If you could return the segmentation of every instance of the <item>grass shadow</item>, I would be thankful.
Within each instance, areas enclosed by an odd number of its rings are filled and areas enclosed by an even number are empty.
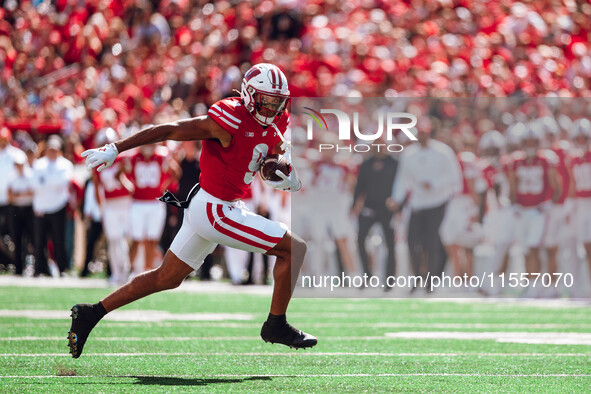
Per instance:
[[[153,376],[130,376],[137,380],[132,384],[145,385],[176,386],[205,386],[211,384],[236,383],[240,383],[248,381],[266,380],[267,381],[271,380],[271,377],[261,376],[255,376],[244,378],[183,378],[175,377]]]

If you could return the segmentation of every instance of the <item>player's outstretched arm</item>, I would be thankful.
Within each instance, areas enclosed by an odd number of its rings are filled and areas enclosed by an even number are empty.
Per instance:
[[[231,135],[206,115],[158,125],[148,126],[137,133],[129,137],[104,146],[97,149],[91,149],[83,152],[81,156],[86,158],[86,164],[88,168],[97,168],[99,172],[112,165],[119,153],[137,147],[169,140],[184,141],[214,139],[218,139],[222,146],[227,147],[230,145],[232,137]]]
[[[205,115],[163,124],[150,126],[143,129],[139,132],[125,139],[115,142],[118,153],[140,146],[169,140],[184,141],[214,139],[218,139],[224,148],[229,146],[232,136],[209,117]]]

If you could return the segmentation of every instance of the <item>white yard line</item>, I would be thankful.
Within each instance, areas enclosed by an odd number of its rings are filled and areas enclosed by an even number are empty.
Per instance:
[[[81,279],[72,277],[56,278],[24,278],[12,275],[2,275],[0,278],[0,287],[9,286],[46,288],[106,288],[113,287],[104,279]],[[235,286],[226,282],[205,282],[189,280],[184,282],[177,288],[169,291],[203,294],[243,294],[267,296],[272,294],[273,287],[261,285],[247,286]]]
[[[384,302],[396,301],[409,299],[422,301],[450,303],[472,303],[505,305],[509,304],[529,306],[538,306],[542,308],[558,308],[587,306],[591,305],[591,299],[534,299],[508,298],[486,298],[478,296],[470,297],[457,297],[453,295],[449,298],[433,296],[429,297],[404,297],[406,294],[401,294],[401,298],[384,297],[381,287],[375,294],[377,300]],[[55,278],[27,278],[11,275],[1,275],[0,280],[0,287],[9,286],[51,288],[112,288],[106,279],[82,279],[73,277]],[[250,286],[236,286],[226,282],[206,282],[190,280],[184,282],[177,288],[169,291],[203,294],[244,294],[266,296],[272,295],[273,286],[258,285]],[[350,296],[354,294],[357,289],[346,289],[342,292],[328,293],[331,297],[344,300],[348,298],[341,295]],[[357,300],[364,301],[367,297],[367,293],[356,291],[360,298],[349,298],[353,301]],[[306,291],[307,289],[298,288],[295,294]]]
[[[438,312],[425,312],[409,313],[403,312],[396,315],[400,320],[409,319],[418,319],[424,321],[431,319],[435,320],[448,318],[454,321],[465,319],[477,320],[490,319],[493,313],[500,318],[507,320],[523,319],[528,313],[530,318],[534,317],[543,316],[546,312],[542,310],[533,310],[505,310],[462,312],[461,311],[455,312],[446,311]],[[351,320],[353,313],[357,319],[380,318],[384,318],[384,312],[365,312],[361,309],[355,312],[321,312],[317,313],[311,312],[293,312],[289,313],[289,317],[308,318],[320,318],[343,319]],[[571,318],[583,317],[587,317],[591,310],[583,309],[571,309],[560,311],[561,315]]]
[[[114,341],[141,341],[145,342],[178,341],[231,341],[254,340],[261,340],[260,336],[235,336],[205,337],[182,337],[169,336],[165,337],[94,337],[91,341],[101,341],[105,342]],[[0,338],[0,342],[11,341],[61,341],[66,339],[66,334],[62,337],[49,337],[32,336],[8,337]],[[388,340],[389,338],[382,336],[333,336],[331,337],[322,337],[321,340],[343,340]]]
[[[492,316],[490,311],[444,312],[412,313],[401,313],[397,318],[402,322],[368,323],[363,322],[355,323],[349,323],[352,312],[294,312],[289,314],[291,318],[303,318],[307,319],[316,318],[347,319],[346,322],[325,323],[330,325],[335,324],[350,325],[359,324],[363,326],[388,326],[405,325],[404,320],[412,319],[429,320],[453,319],[453,323],[434,323],[444,325],[459,324],[474,325],[467,328],[478,328],[478,323],[455,323],[464,319],[488,319]],[[184,313],[174,313],[164,310],[117,310],[106,315],[104,321],[139,322],[186,321],[215,321],[238,320],[254,320],[257,313],[218,313],[206,312]],[[57,310],[29,309],[31,305],[23,305],[18,309],[0,309],[0,317],[53,320],[69,319],[70,309]],[[523,319],[524,311],[498,311],[498,317],[508,321],[516,319]],[[573,319],[587,316],[588,310],[583,310],[568,309],[560,313]],[[358,319],[383,318],[383,312],[373,312],[359,311],[354,313]],[[433,327],[433,323],[423,323],[426,326]],[[260,313],[261,319],[264,319],[264,314]],[[422,323],[410,323],[418,325]],[[534,310],[527,313],[534,313]],[[484,325],[489,323],[479,323]]]
[[[436,329],[558,329],[562,330],[581,329],[591,330],[591,323],[508,323],[415,323],[393,322],[365,323],[348,323],[342,322],[326,323],[306,322],[305,325],[309,327],[343,327],[348,328],[352,327],[367,328],[413,328]],[[175,321],[171,322],[163,321],[137,322],[125,321],[116,322],[102,321],[100,327],[122,328],[133,327],[176,327],[207,328],[211,327],[234,328],[255,328],[260,327],[262,323],[211,321]],[[0,323],[0,327],[21,328],[32,327],[39,327],[40,323],[35,322],[29,323]],[[43,327],[64,327],[64,322],[49,322],[43,323]]]
[[[122,310],[120,311],[114,311],[105,316],[104,321],[139,322],[181,321],[218,321],[237,320],[241,321],[254,319],[253,314],[239,313],[171,313],[167,311],[151,310]],[[0,312],[0,317],[39,319],[69,319],[70,315],[70,310],[8,310],[2,309]]]
[[[190,341],[213,340],[222,340],[226,341],[235,340],[260,340],[261,338],[256,336],[248,337],[244,336],[240,337],[181,337],[169,336],[171,337],[100,337],[92,338],[92,341],[101,341],[105,342],[114,341],[135,341],[133,342],[141,341],[150,342],[173,341]],[[61,341],[66,339],[66,334],[62,337],[43,337],[33,336],[11,337],[0,338],[0,342],[5,341]]]
[[[188,356],[243,356],[252,357],[256,356],[283,357],[323,357],[328,356],[332,357],[339,356],[372,357],[407,357],[411,358],[416,357],[591,357],[590,353],[475,353],[465,352],[443,353],[393,353],[371,352],[305,352],[272,353],[258,352],[235,353],[213,352],[149,352],[127,353],[85,353],[83,357],[128,357],[161,356],[179,357]],[[33,354],[3,353],[0,357],[23,357],[27,358],[46,357],[71,357],[71,355],[66,353],[45,353]]]
[[[591,306],[591,299],[540,299],[518,298],[490,298],[476,297],[474,298],[425,298],[424,300],[428,302],[440,303],[475,304],[485,304],[501,306],[511,305],[516,306],[538,307],[546,309],[560,309],[572,307]]]
[[[591,345],[591,333],[553,332],[471,332],[425,331],[414,331],[412,332],[398,332],[388,333],[384,334],[389,338],[403,339],[430,340],[436,339],[441,340],[493,340],[497,342],[508,343],[542,344],[561,345]]]
[[[376,374],[364,373],[358,373],[354,374],[251,374],[227,374],[205,375],[198,376],[194,375],[170,375],[162,376],[162,378],[178,378],[201,379],[224,378],[243,378],[247,379],[256,378],[274,377],[279,378],[283,377],[288,378],[296,377],[301,378],[349,377],[450,377],[523,377],[527,378],[536,377],[545,378],[568,377],[579,377],[590,378],[591,374],[497,374],[475,373],[380,373]],[[57,378],[61,379],[88,378],[156,378],[160,376],[144,375],[87,375],[65,376],[43,375],[22,376],[16,375],[0,376],[0,379],[43,379],[48,378],[53,379]]]
[[[547,344],[556,345],[591,345],[591,333],[555,332],[508,332],[504,331],[492,332],[438,331],[408,331],[387,333],[382,336],[332,336],[320,337],[324,341],[380,341],[396,339],[429,340],[492,340],[503,343]],[[203,336],[177,337],[173,336],[159,337],[124,337],[95,337],[92,341],[111,342],[119,341],[148,342],[177,341],[241,341],[260,340],[259,336]],[[0,342],[27,341],[65,341],[65,337],[47,336],[38,336],[0,337]]]

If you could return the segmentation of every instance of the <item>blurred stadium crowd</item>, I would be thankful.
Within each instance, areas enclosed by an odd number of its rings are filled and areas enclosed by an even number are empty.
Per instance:
[[[552,275],[573,274],[573,285],[568,288],[551,280],[546,288],[522,289],[525,296],[550,297],[568,294],[575,297],[591,296],[591,234],[589,204],[591,193],[591,100],[584,98],[496,98],[324,99],[294,99],[292,108],[338,108],[348,114],[358,112],[364,134],[373,134],[378,127],[376,112],[412,113],[418,118],[417,127],[410,129],[420,142],[412,142],[400,130],[393,141],[386,140],[385,135],[374,141],[338,140],[336,117],[325,114],[329,131],[309,140],[306,113],[292,112],[292,138],[296,143],[296,166],[303,179],[303,189],[292,197],[292,229],[308,241],[308,253],[304,271],[308,275],[368,274],[381,278],[383,284],[389,275],[439,275],[441,271],[458,276],[478,274],[509,275],[536,272]],[[425,152],[413,173],[403,170],[410,156]],[[494,287],[469,289],[489,295],[514,290]],[[423,211],[426,223],[420,224],[413,235],[413,215]],[[439,152],[451,157],[452,167],[431,159]],[[386,146],[404,146],[402,153],[388,153]],[[424,242],[434,230],[435,237],[427,243],[435,249],[426,252]],[[424,251],[428,256],[423,267],[418,264]],[[435,265],[440,255],[444,261]]]
[[[208,106],[238,88],[244,71],[253,63],[272,62],[285,71],[293,97],[362,95],[368,97],[560,96],[590,96],[591,47],[588,35],[591,28],[591,4],[586,2],[444,1],[296,1],[292,0],[227,2],[188,1],[89,1],[61,0],[53,2],[5,0],[0,13],[0,99],[3,105],[0,121],[10,128],[59,133],[80,139],[85,146],[92,144],[92,135],[106,124],[121,129],[181,116],[202,114]]]
[[[587,100],[557,98],[586,97],[591,96],[591,3],[568,1],[391,1],[369,0],[350,1],[274,0],[234,2],[131,0],[122,2],[98,0],[17,1],[5,0],[0,11],[0,124],[11,144],[25,151],[31,168],[59,144],[65,158],[73,164],[72,177],[78,184],[69,201],[80,201],[87,173],[78,169],[82,150],[95,146],[101,132],[111,127],[123,138],[144,125],[207,113],[208,106],[239,88],[243,72],[256,62],[272,62],[285,71],[293,97],[512,97],[506,101],[488,102],[482,98],[469,108],[448,101],[429,109],[432,116],[451,122],[441,125],[440,137],[451,146],[476,145],[483,132],[497,129],[503,133],[512,123],[552,115],[566,133],[573,120],[589,115]],[[288,197],[276,192],[269,207],[258,208],[280,218]],[[519,102],[520,114],[513,110],[514,100],[529,97],[557,97],[540,106],[533,100]],[[171,145],[170,160],[183,161],[184,147]],[[354,174],[360,163],[355,157],[347,165]],[[49,144],[47,136],[58,133],[63,140]],[[239,283],[241,274],[233,273],[232,280]],[[8,193],[0,205],[8,204]]]

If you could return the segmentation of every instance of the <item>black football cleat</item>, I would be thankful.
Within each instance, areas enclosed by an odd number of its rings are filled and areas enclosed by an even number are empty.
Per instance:
[[[314,347],[317,343],[317,338],[298,329],[286,322],[279,325],[273,325],[266,321],[263,325],[261,331],[261,337],[265,342],[278,343],[297,349]]]
[[[70,330],[68,333],[68,345],[70,349],[70,352],[73,358],[78,358],[82,353],[84,345],[91,331],[101,318],[95,314],[92,304],[76,304],[71,309],[71,315],[72,321]]]

